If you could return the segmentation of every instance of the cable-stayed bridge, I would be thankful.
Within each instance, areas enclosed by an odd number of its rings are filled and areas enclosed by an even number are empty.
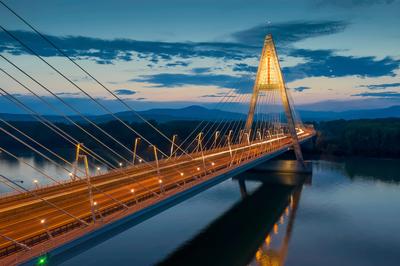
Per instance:
[[[252,93],[239,92],[233,89],[221,98],[220,106],[232,103],[249,103],[249,110],[245,120],[214,119],[213,123],[206,119],[202,121],[186,136],[168,136],[140,115],[128,104],[49,39],[7,6],[0,2],[4,6],[70,63],[113,97],[125,108],[140,119],[161,139],[169,143],[169,150],[161,149],[144,134],[117,116],[86,89],[75,82],[62,70],[37,53],[19,37],[0,25],[1,30],[14,42],[19,45],[93,102],[106,113],[110,115],[132,135],[133,146],[129,147],[111,132],[105,130],[56,93],[48,86],[34,77],[4,54],[0,54],[2,62],[59,101],[62,106],[68,108],[83,119],[94,130],[89,130],[84,125],[73,120],[57,105],[52,103],[26,83],[17,78],[5,68],[1,67],[2,78],[7,78],[62,117],[104,151],[100,153],[93,145],[86,145],[77,137],[70,134],[58,124],[52,122],[4,88],[0,87],[0,95],[30,115],[47,130],[65,141],[75,152],[75,160],[71,162],[53,149],[45,145],[11,122],[1,119],[0,133],[65,171],[67,178],[52,175],[19,157],[11,150],[0,146],[1,154],[15,159],[36,171],[38,175],[49,180],[48,186],[43,186],[35,179],[31,188],[17,182],[6,173],[0,172],[1,183],[15,191],[0,198],[0,264],[17,264],[80,241],[85,241],[107,229],[132,219],[136,219],[161,206],[167,206],[176,199],[194,191],[204,189],[220,181],[247,170],[289,150],[294,150],[299,166],[306,168],[299,145],[315,135],[314,128],[303,124],[295,111],[281,71],[272,36],[266,36]],[[150,155],[139,154],[139,145],[148,145]],[[282,109],[272,113],[271,106]],[[121,154],[119,149],[129,154],[129,158]],[[45,257],[39,257],[38,263],[45,262]]]

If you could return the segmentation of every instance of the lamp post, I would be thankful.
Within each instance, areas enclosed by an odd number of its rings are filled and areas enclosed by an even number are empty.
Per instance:
[[[202,142],[202,138],[203,132],[200,132],[197,137],[198,142],[197,147],[200,149],[202,158],[203,165],[205,176],[206,174],[206,166],[204,154],[203,149]]]
[[[48,235],[50,239],[53,239],[53,237],[50,232],[46,223],[46,220],[45,219],[41,219],[40,222]]]
[[[174,148],[176,140],[178,135],[176,134],[174,134],[172,138],[172,140],[170,152],[170,159],[174,154]],[[175,155],[176,157],[176,152]]]
[[[137,149],[139,142],[141,139],[142,138],[137,138],[139,137],[135,138],[133,153],[133,159],[132,163],[134,166],[136,159]]]
[[[212,147],[212,149],[215,149],[217,146],[217,141],[220,134],[220,131],[216,131],[215,133],[214,140]]]
[[[135,195],[135,191],[132,187],[132,189],[130,189],[130,191],[132,194],[135,200],[135,203],[138,204],[138,200],[136,196]]]
[[[227,138],[228,145],[231,159],[232,159],[232,155],[231,142],[232,130],[229,130],[229,132]]]
[[[160,191],[163,193],[164,192],[163,181],[164,180],[160,179],[158,181],[160,185]]]
[[[97,201],[95,201],[93,202],[94,210],[95,214],[98,213],[100,217],[101,221],[102,222],[104,222],[103,217],[103,216],[99,210]]]
[[[157,174],[160,174],[159,165],[158,157],[157,153],[157,149],[155,145],[154,146],[153,144],[149,146],[154,148],[153,149],[153,150],[156,163],[157,170]]]
[[[34,179],[33,182],[34,184],[36,189],[39,189],[39,181],[36,179]]]
[[[248,151],[247,160],[250,156],[250,147],[251,149],[250,144],[250,135],[249,137],[250,134],[246,132],[246,133],[243,134],[247,137],[246,138],[248,147],[249,147]]]

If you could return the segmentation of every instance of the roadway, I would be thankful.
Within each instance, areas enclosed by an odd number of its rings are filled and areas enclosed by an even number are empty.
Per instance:
[[[204,162],[201,152],[183,156],[177,159],[171,159],[159,160],[159,174],[155,163],[141,164],[137,166],[118,169],[96,176],[90,177],[94,204],[93,209],[98,220],[118,211],[134,206],[140,208],[140,204],[149,200],[155,200],[167,191],[184,187],[185,183],[189,183],[194,180],[198,180],[211,173],[228,169],[238,164],[286,147],[292,143],[289,136],[281,136],[271,139],[254,142],[249,145],[233,145],[230,150],[226,147],[204,152]],[[91,205],[88,190],[88,184],[86,180],[79,180],[58,184],[40,189],[36,189],[31,192],[0,198],[0,233],[21,243],[33,244],[41,241],[51,236],[55,236],[63,232],[74,229],[92,221]],[[15,245],[12,241],[0,238],[0,257],[6,255],[6,250]],[[313,135],[313,131],[303,131],[299,133],[299,139],[307,138]]]

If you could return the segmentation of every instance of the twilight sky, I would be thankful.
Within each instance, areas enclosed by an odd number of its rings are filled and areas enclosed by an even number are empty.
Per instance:
[[[220,100],[222,95],[232,89],[238,94],[250,93],[265,34],[272,33],[277,46],[285,78],[296,105],[303,109],[322,110],[339,110],[386,107],[400,104],[400,0],[299,0],[295,1],[215,0],[190,1],[184,0],[106,1],[2,0],[47,36],[109,88],[126,100],[137,110],[159,107],[179,107],[194,104],[210,105]],[[85,113],[99,113],[97,109],[75,88],[10,38],[5,32],[0,30],[0,53],[43,83],[56,93]],[[113,98],[31,31],[0,4],[0,24],[65,73],[74,81],[116,111],[124,110]],[[46,113],[51,113],[16,83],[0,72],[0,86],[37,110]],[[37,92],[51,100],[50,96],[0,57],[0,67]],[[0,96],[0,112],[21,112]]]

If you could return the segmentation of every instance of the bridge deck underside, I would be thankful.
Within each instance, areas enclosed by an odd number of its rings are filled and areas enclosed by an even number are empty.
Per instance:
[[[142,164],[138,166],[111,171],[105,174],[92,177],[91,181],[93,188],[93,197],[97,204],[95,212],[98,220],[105,219],[119,213],[124,209],[121,203],[138,210],[146,206],[146,202],[157,202],[161,195],[175,189],[184,189],[186,185],[194,181],[198,182],[202,179],[219,171],[229,171],[238,165],[250,160],[284,149],[291,145],[291,138],[287,136],[282,136],[274,140],[254,142],[250,145],[236,145],[231,147],[232,152],[226,147],[209,151],[204,153],[205,163],[205,169],[201,153],[193,154],[174,159],[160,161],[160,173],[157,173],[155,165]],[[78,220],[55,208],[31,193],[25,193],[6,197],[0,199],[0,226],[2,234],[30,247],[49,239],[49,233],[54,237],[62,236],[64,233],[82,228],[82,224]],[[35,194],[74,216],[88,223],[92,222],[91,208],[88,191],[88,186],[86,180],[78,180],[35,190]],[[21,247],[12,242],[5,239],[0,239],[0,258],[10,255],[22,249]],[[315,132],[306,131],[299,134],[299,139],[304,140],[311,137]],[[41,219],[45,219],[45,226],[41,223]],[[130,192],[134,188],[134,193]]]

